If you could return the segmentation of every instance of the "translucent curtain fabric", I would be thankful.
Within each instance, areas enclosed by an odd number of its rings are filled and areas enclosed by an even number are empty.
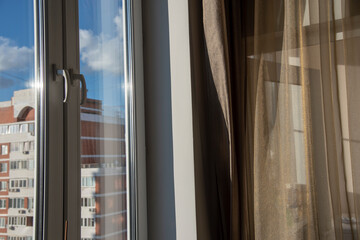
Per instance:
[[[359,199],[360,187],[360,22],[360,2],[356,0],[257,0],[249,1],[203,0],[203,22],[205,39],[212,76],[228,132],[229,161],[230,197],[227,202],[231,207],[229,217],[230,239],[360,239],[359,224],[360,203]]]

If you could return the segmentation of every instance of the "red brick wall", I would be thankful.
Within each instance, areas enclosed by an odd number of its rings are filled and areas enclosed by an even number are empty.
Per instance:
[[[6,107],[0,108],[0,124],[7,123],[11,123],[15,122],[14,115],[14,110],[13,106],[9,106],[11,107]]]
[[[31,109],[29,113],[27,115],[25,119],[25,121],[34,121],[35,119],[35,110],[33,109]]]

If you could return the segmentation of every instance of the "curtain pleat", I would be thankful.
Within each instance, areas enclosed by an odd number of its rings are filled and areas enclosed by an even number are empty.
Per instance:
[[[228,31],[226,18],[227,18],[226,14],[229,10],[224,1],[205,0],[203,1],[204,17],[204,32],[211,71],[218,98],[223,112],[223,116],[228,130],[229,160],[229,175],[231,183],[230,190],[230,202],[225,203],[230,205],[230,234],[231,238],[238,239],[240,230],[238,226],[240,225],[239,204],[239,185],[237,163],[235,162],[236,156],[234,137],[233,116],[232,102],[230,63]]]

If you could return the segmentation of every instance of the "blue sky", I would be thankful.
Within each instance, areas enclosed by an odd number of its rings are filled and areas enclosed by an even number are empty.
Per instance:
[[[34,44],[33,25],[33,10],[32,1],[26,0],[1,0],[0,3],[0,79],[0,101],[5,101],[10,99],[14,90],[26,88],[26,83],[33,75],[33,48]]]
[[[80,49],[80,63],[81,71],[85,76],[87,80],[88,90],[88,97],[103,100],[105,105],[116,106],[124,106],[123,53],[122,12],[121,0],[109,0],[105,1],[91,0],[79,0]],[[9,101],[15,90],[24,89],[29,87],[29,83],[34,77],[34,51],[33,0],[0,0],[0,7],[0,101]]]

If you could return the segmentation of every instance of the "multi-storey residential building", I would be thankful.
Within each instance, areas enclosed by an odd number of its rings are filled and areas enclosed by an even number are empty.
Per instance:
[[[111,239],[122,240],[127,238],[126,221],[127,212],[126,199],[126,166],[125,143],[125,125],[122,113],[113,109],[108,109],[104,110],[101,101],[88,99],[86,105],[81,108],[81,142],[82,146],[81,161],[81,202],[82,206],[81,213],[82,217],[81,222],[82,226],[82,230],[81,234],[82,240],[97,239]]]
[[[34,93],[30,90],[14,91],[14,95],[10,101],[0,102],[0,150],[1,148],[0,162],[0,239],[9,240],[31,240],[33,233],[34,197],[34,162],[35,134],[34,111]]]
[[[81,162],[81,204],[81,240],[108,239],[126,239],[127,235],[126,224],[127,209],[126,202],[126,168],[124,119],[120,111],[116,114],[112,111],[107,115],[102,107],[102,101],[89,99],[85,106],[81,108],[81,141],[82,145]],[[35,98],[33,89],[15,91],[12,100],[0,103],[0,240],[33,240],[34,204],[35,128],[34,112]]]

